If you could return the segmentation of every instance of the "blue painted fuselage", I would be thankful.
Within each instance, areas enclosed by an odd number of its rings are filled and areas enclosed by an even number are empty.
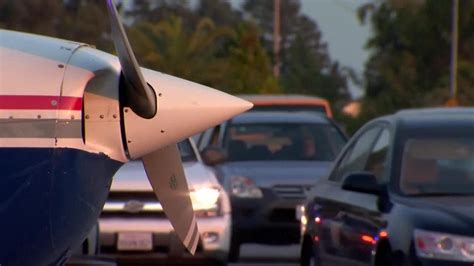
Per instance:
[[[79,246],[96,222],[107,197],[112,177],[122,164],[102,154],[95,154],[75,149],[61,148],[0,148],[0,265],[33,265],[62,264],[73,249]]]

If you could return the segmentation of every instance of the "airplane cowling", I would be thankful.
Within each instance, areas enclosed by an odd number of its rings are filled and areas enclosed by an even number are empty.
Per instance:
[[[83,138],[87,149],[91,152],[103,153],[112,159],[125,163],[129,160],[126,155],[126,151],[124,146],[121,125],[121,112],[119,98],[119,89],[121,68],[118,59],[114,56],[89,47],[80,47],[73,55],[66,68],[66,72],[63,84],[63,90],[81,90],[83,93]]]

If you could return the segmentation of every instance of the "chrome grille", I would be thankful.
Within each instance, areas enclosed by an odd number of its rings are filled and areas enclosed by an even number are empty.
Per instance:
[[[161,205],[157,200],[153,192],[118,192],[112,191],[109,195],[108,199],[105,204],[102,212],[102,216],[117,214],[126,215],[126,214],[135,215],[139,213],[146,213],[154,215],[158,213],[163,213],[163,209]]]
[[[273,190],[276,195],[280,198],[289,199],[305,199],[306,197],[306,187],[299,185],[278,185],[273,187]]]

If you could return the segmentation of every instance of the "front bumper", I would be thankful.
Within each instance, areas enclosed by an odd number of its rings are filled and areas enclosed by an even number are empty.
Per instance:
[[[101,254],[114,254],[120,257],[136,257],[138,256],[152,259],[165,257],[174,258],[182,258],[191,257],[179,240],[170,223],[167,219],[145,218],[134,218],[108,217],[99,219],[100,239]],[[231,231],[231,217],[229,213],[222,216],[212,217],[197,217],[198,228],[201,236],[196,253],[196,257],[202,257],[221,261],[225,261],[229,252]],[[117,250],[117,241],[119,232],[132,232],[147,232],[152,233],[153,251],[134,252],[126,252]]]
[[[299,243],[300,237],[300,224],[296,217],[296,206],[303,203],[304,199],[284,199],[276,197],[270,190],[262,190],[264,196],[259,199],[252,199],[231,197],[232,217],[233,230],[238,238],[238,243],[254,243],[280,245]]]

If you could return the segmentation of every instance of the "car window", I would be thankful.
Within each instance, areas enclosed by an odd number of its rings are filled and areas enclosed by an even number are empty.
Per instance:
[[[474,195],[474,140],[471,138],[431,138],[429,139],[417,138],[407,140],[404,146],[403,156],[401,168],[400,187],[405,194],[412,195],[468,195]]]
[[[221,129],[221,128],[220,124],[213,129],[212,134],[210,137],[209,145],[215,146],[219,144],[219,137]]]
[[[340,161],[338,165],[333,171],[328,180],[339,182],[343,179],[342,178],[350,172],[360,171],[364,170],[368,158],[373,144],[381,129],[380,127],[375,127],[368,130],[360,135],[357,140],[353,143],[351,148],[346,152],[344,156]]]
[[[372,149],[368,158],[367,163],[364,170],[367,171],[372,172],[375,176],[378,182],[381,183],[387,180],[382,180],[384,172],[385,172],[386,160],[387,153],[390,145],[390,139],[391,135],[389,129],[384,129],[380,134],[375,144]]]
[[[215,145],[217,141],[218,131],[219,126],[215,126],[217,127],[207,129],[207,130],[203,132],[199,135],[199,138],[196,142],[199,151],[200,151],[204,150],[207,146],[211,145]]]
[[[332,124],[316,123],[241,123],[230,125],[226,133],[226,143],[225,147],[228,153],[229,161],[253,161],[282,160],[331,161],[334,159],[340,151],[342,147],[340,143],[343,138],[338,130],[334,131]]]
[[[182,162],[194,161],[197,161],[197,158],[193,148],[189,140],[187,139],[178,143],[178,147],[180,152]]]

